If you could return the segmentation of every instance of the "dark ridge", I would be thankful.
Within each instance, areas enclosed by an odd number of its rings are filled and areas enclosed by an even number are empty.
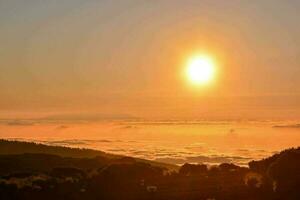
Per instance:
[[[112,200],[187,200],[204,200],[213,199],[230,200],[234,199],[239,200],[300,200],[300,148],[288,149],[267,158],[257,161],[250,161],[249,167],[242,167],[229,163],[224,163],[214,166],[209,166],[202,164],[185,164],[176,171],[171,171],[155,162],[120,156],[108,156],[104,153],[92,150],[55,147],[31,143],[8,141],[0,141],[0,199],[6,200],[33,200],[37,199],[50,200],[54,199],[75,200],[95,200],[99,199]],[[74,150],[73,153],[65,153],[64,150],[70,151]],[[22,151],[21,147],[28,147]],[[88,152],[86,158],[84,152]],[[51,151],[53,154],[46,153]]]

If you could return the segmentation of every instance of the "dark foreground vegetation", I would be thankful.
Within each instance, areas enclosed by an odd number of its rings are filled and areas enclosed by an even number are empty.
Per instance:
[[[58,147],[55,152],[52,147],[30,143],[2,141],[0,143],[0,200],[6,200],[23,199],[34,200],[38,199],[49,200],[59,199],[70,200],[146,200],[150,199],[165,200],[177,200],[226,199],[234,200],[279,199],[300,199],[300,148],[284,150],[280,153],[259,161],[253,161],[249,163],[249,168],[241,167],[227,163],[209,167],[203,164],[194,165],[190,164],[185,164],[176,171],[172,171],[177,167],[172,168],[154,163],[126,157],[108,155],[91,150],[89,156],[84,157],[83,150]],[[13,146],[21,147],[15,154],[8,150]]]

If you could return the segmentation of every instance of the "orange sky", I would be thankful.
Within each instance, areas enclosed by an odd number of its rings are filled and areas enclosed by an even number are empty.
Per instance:
[[[64,113],[99,113],[105,115],[125,115],[146,118],[198,118],[221,119],[236,118],[267,119],[271,118],[300,119],[300,59],[300,29],[298,25],[300,4],[296,1],[246,1],[172,0],[156,1],[122,0],[111,1],[107,0],[95,1],[66,0],[62,1],[30,1],[22,2],[13,0],[0,3],[0,70],[0,118],[17,117],[41,116]],[[218,76],[213,85],[198,88],[192,87],[182,78],[183,64],[188,57],[199,50],[214,56],[218,66]]]

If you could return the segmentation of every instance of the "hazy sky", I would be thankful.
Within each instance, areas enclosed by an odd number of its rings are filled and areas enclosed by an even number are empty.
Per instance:
[[[65,113],[100,113],[104,115],[127,115],[148,118],[252,118],[277,118],[300,119],[300,31],[299,20],[300,0],[254,0],[250,1],[242,0],[126,0],[58,0],[45,1],[41,0],[0,0],[0,117],[43,115]],[[206,87],[196,88],[189,86],[182,77],[183,64],[187,57],[197,51],[202,51],[213,56],[218,64],[218,75],[214,84]]]

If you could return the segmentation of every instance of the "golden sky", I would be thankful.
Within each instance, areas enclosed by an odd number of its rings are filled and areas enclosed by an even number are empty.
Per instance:
[[[278,118],[300,118],[300,35],[299,16],[300,2],[291,0],[282,1],[278,0],[229,1],[217,0],[103,0],[95,1],[69,0],[35,1],[4,0],[0,2],[0,117],[43,115],[65,113],[95,113],[132,116],[146,118],[210,118],[214,119],[241,118],[261,119]],[[217,64],[218,72],[213,83],[202,87],[189,86],[183,75],[185,61],[196,52],[203,52],[212,56]]]

